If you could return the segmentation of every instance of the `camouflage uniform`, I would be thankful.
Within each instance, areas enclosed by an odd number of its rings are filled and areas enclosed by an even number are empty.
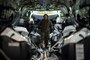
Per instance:
[[[43,19],[39,24],[39,26],[38,24],[40,31],[41,38],[40,42],[42,46],[43,42],[45,46],[42,47],[47,47],[49,38],[49,34],[52,28],[52,22],[49,20],[45,20]]]

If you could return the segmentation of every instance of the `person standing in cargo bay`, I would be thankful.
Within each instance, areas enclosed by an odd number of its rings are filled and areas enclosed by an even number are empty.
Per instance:
[[[40,47],[44,48],[47,47],[49,38],[49,34],[52,28],[52,26],[53,26],[51,21],[49,20],[48,19],[48,15],[46,14],[44,14],[43,19],[39,22],[38,27],[40,30],[41,39],[40,40]]]

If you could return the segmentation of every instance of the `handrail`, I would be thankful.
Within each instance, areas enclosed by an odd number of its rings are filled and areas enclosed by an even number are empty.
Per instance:
[[[4,56],[6,60],[11,60],[4,52],[1,48],[0,51],[0,53]]]

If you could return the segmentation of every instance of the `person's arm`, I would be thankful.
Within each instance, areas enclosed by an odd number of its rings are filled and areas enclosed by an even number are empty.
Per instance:
[[[51,21],[50,20],[51,30],[53,27],[53,25]]]
[[[38,24],[38,28],[40,29],[41,28],[41,24],[42,22],[41,20]]]
[[[53,26],[52,22],[50,20],[50,30],[52,33]]]

